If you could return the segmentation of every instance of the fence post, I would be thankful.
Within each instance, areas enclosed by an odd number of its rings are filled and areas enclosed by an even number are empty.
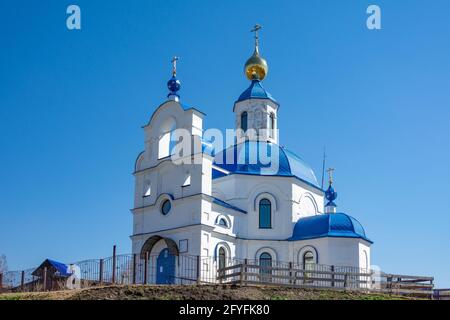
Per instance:
[[[201,259],[200,255],[197,255],[197,263],[196,274],[196,278],[197,284],[200,284],[201,279],[200,278],[200,274],[201,274],[200,270],[201,266]]]
[[[115,284],[116,274],[116,245],[114,245],[113,248],[113,253],[112,270],[113,268],[112,273],[112,284]]]
[[[149,258],[149,254],[148,250],[145,254],[144,267],[144,283],[142,284],[147,284],[148,270],[148,262]],[[158,272],[157,270],[156,272]]]
[[[389,290],[388,293],[390,294],[394,293],[392,291],[392,277],[387,277],[387,281],[386,285]]]
[[[102,259],[100,259],[99,266],[99,282],[101,286],[103,283],[103,276],[104,260]]]
[[[246,257],[244,260],[244,272],[243,279],[245,285],[247,282],[248,265],[248,260]]]
[[[42,272],[44,272],[43,279],[44,283],[43,281],[43,291],[46,291],[47,289],[47,267],[44,267],[44,271]]]
[[[3,273],[0,273],[0,291],[3,287]]]
[[[240,286],[243,286],[243,280],[244,282],[243,276],[244,278],[244,265],[246,265],[245,261],[242,265],[241,263],[240,270]]]
[[[289,262],[289,283],[291,284],[295,284],[295,282],[293,278],[292,280],[293,274],[293,263],[291,262]]]
[[[344,288],[347,289],[349,284],[348,281],[348,274],[345,274],[344,279]]]
[[[331,267],[331,273],[332,271],[331,278],[331,286],[334,287],[335,285],[335,267],[333,264]]]
[[[133,254],[133,258],[132,273],[132,283],[133,285],[136,284],[136,259],[137,255],[135,254]]]
[[[430,292],[431,290],[430,299],[431,300],[435,299],[434,298],[434,285],[433,281],[434,283],[434,278],[430,280],[430,285],[432,286]]]
[[[22,271],[21,274],[21,290],[24,290],[25,276],[25,271]]]
[[[219,267],[218,272],[219,284],[222,284],[224,279],[225,271]]]

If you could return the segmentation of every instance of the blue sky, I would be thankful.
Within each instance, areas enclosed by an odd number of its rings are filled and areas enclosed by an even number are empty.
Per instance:
[[[67,262],[110,255],[114,243],[122,253],[130,252],[132,227],[133,167],[136,156],[143,148],[143,125],[167,95],[166,83],[170,76],[170,59],[175,54],[180,56],[178,75],[182,82],[181,98],[184,103],[198,108],[207,114],[205,127],[228,128],[233,126],[232,104],[248,85],[241,68],[252,52],[253,40],[249,30],[256,22],[264,26],[261,36],[261,53],[268,61],[271,70],[263,85],[280,102],[279,123],[281,142],[311,165],[320,179],[323,147],[327,148],[329,166],[334,166],[339,209],[359,219],[374,242],[371,261],[388,272],[435,276],[438,287],[450,286],[449,263],[450,221],[448,205],[450,116],[450,28],[448,16],[450,2],[446,0],[350,1],[135,1],[52,0],[40,1],[3,0],[0,5],[0,253],[6,253],[10,269],[33,267],[48,257]],[[66,7],[74,3],[82,8],[82,31],[69,31],[66,27]],[[377,3],[382,9],[382,31],[369,31],[366,27],[366,7]]]

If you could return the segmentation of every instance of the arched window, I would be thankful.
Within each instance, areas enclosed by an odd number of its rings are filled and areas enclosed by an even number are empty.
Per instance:
[[[312,252],[310,251],[308,251],[304,253],[303,258],[303,265],[305,266],[309,265],[314,264],[314,256]]]
[[[226,220],[223,218],[221,218],[218,223],[218,225],[225,227],[228,227]]]
[[[266,199],[262,199],[259,203],[259,228],[262,229],[269,229],[272,227],[271,210],[271,204],[270,200]]]
[[[248,127],[248,114],[247,112],[243,112],[241,115],[241,129],[245,132],[247,131]]]
[[[259,269],[259,273],[263,275],[269,275],[273,272],[270,271],[272,271],[270,267],[272,266],[272,258],[270,254],[266,252],[264,252],[260,255],[259,260],[259,264],[260,268]],[[267,278],[262,279],[265,280],[267,280]]]
[[[176,121],[172,118],[168,118],[161,127],[160,135],[158,145],[158,159],[162,159],[171,156],[173,149],[177,143],[175,140],[174,132],[176,128]]]
[[[314,256],[312,252],[310,251],[308,251],[304,253],[303,258],[303,269],[309,271],[313,270],[314,268]],[[312,273],[308,272],[305,272],[304,274],[305,278],[305,282],[311,281],[310,280],[306,279],[312,277]]]
[[[225,268],[226,264],[226,252],[224,248],[222,247],[220,247],[219,252],[219,269],[221,269]]]
[[[275,120],[275,116],[273,112],[271,114],[270,112],[269,119],[269,133],[270,137],[274,137]]]

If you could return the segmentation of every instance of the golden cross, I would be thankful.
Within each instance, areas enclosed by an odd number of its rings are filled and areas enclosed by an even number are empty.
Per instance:
[[[174,56],[171,61],[173,66],[173,76],[176,76],[177,60],[178,62],[179,58],[180,57]]]
[[[333,168],[329,168],[327,171],[327,172],[329,175],[329,180],[330,186],[333,182],[333,172],[336,170]]]
[[[263,27],[258,24],[256,24],[252,30],[250,31],[255,33],[255,46],[257,49],[259,44],[258,31],[262,29],[262,28]]]

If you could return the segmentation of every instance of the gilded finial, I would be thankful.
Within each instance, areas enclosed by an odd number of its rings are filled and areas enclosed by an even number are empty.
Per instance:
[[[255,43],[255,49],[253,54],[247,61],[244,67],[244,70],[247,78],[252,81],[262,81],[266,76],[268,72],[268,66],[266,60],[259,55],[259,31],[263,28],[258,24],[256,24],[251,31],[254,33]]]

